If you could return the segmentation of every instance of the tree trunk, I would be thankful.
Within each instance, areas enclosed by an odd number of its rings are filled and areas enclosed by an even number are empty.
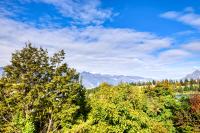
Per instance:
[[[52,119],[49,119],[49,123],[47,131],[47,133],[49,133],[51,129],[52,123]]]

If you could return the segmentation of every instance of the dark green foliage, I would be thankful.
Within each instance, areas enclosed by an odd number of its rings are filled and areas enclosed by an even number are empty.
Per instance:
[[[85,99],[85,90],[80,83],[79,76],[75,70],[68,67],[67,64],[62,64],[64,57],[64,51],[61,51],[53,55],[53,57],[49,57],[47,51],[41,48],[39,49],[31,46],[29,43],[27,46],[20,51],[15,52],[12,56],[11,65],[9,65],[4,68],[5,74],[2,78],[0,84],[1,97],[0,102],[1,109],[0,113],[1,131],[4,132],[42,132],[59,131],[63,131],[71,128],[73,124],[77,123],[78,119],[83,120],[86,114],[84,114],[86,102]]]

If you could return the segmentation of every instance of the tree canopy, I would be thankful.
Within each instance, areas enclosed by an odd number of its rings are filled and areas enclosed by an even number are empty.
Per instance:
[[[84,120],[86,115],[84,114],[85,108],[85,90],[80,81],[79,74],[73,69],[68,67],[67,63],[62,63],[64,59],[65,54],[63,50],[56,53],[51,57],[48,54],[47,50],[40,48],[36,48],[29,44],[25,48],[12,54],[11,64],[4,67],[4,75],[1,79],[0,86],[1,95],[0,104],[0,130],[3,132],[28,132],[35,131],[39,132],[62,131],[66,130],[72,127],[73,124],[77,123],[79,119]]]

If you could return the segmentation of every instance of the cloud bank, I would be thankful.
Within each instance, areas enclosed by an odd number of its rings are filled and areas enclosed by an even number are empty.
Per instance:
[[[101,9],[101,1],[96,0],[92,1],[85,1],[82,4],[80,1],[70,0],[62,0],[58,1],[54,0],[21,0],[21,2],[29,3],[29,2],[49,4],[53,6],[64,16],[72,18],[75,25],[78,23],[86,26],[81,27],[73,26],[54,27],[38,27],[32,24],[13,19],[7,16],[11,15],[7,9],[3,8],[4,13],[0,14],[0,25],[3,25],[0,30],[0,67],[8,64],[12,52],[23,47],[24,47],[25,42],[30,41],[36,46],[41,46],[48,49],[50,55],[58,50],[63,49],[66,51],[66,60],[69,64],[71,66],[75,68],[79,71],[87,71],[96,73],[130,75],[137,75],[159,79],[164,78],[175,78],[184,76],[187,72],[191,70],[193,66],[197,65],[197,62],[190,61],[184,62],[193,56],[192,51],[195,44],[196,48],[199,44],[195,42],[184,44],[178,47],[174,47],[174,39],[170,37],[164,37],[148,32],[142,32],[128,28],[107,28],[102,25],[106,20],[112,19],[114,13],[113,13],[111,9]],[[168,17],[177,17],[176,14],[172,14],[168,13]],[[50,21],[48,22],[52,25],[55,25]]]

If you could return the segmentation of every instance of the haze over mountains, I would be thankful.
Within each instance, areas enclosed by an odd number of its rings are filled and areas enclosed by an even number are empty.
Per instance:
[[[146,78],[138,76],[132,76],[116,75],[100,74],[95,74],[87,72],[84,72],[80,73],[82,80],[84,86],[88,88],[91,88],[96,87],[100,84],[104,82],[106,82],[110,84],[115,85],[119,84],[121,82],[125,82],[129,83],[134,82],[143,82],[150,81],[154,80],[150,78]]]
[[[200,79],[200,70],[197,70],[192,73],[185,76],[184,79]]]
[[[142,82],[151,81],[154,79],[150,78],[146,78],[138,76],[132,76],[116,75],[100,74],[95,74],[88,72],[81,72],[80,75],[82,79],[83,85],[87,88],[91,88],[96,87],[100,84],[104,82],[106,82],[110,84],[115,85],[119,84],[121,82],[125,82],[129,83],[134,82]],[[182,79],[200,79],[200,70],[197,70],[192,73],[187,75]],[[0,67],[0,75],[2,75],[3,71],[3,67]]]

